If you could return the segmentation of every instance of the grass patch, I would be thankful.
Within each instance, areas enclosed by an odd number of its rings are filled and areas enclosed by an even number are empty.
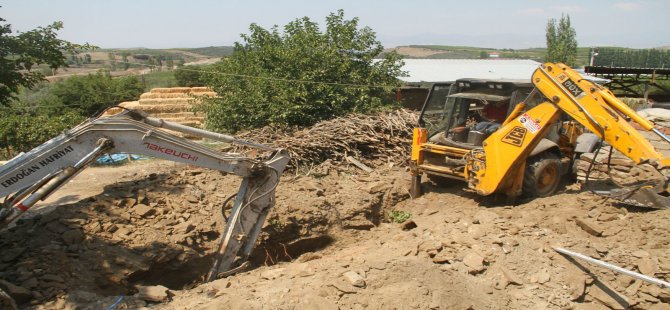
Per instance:
[[[170,70],[166,71],[156,71],[146,74],[141,75],[138,77],[144,88],[146,92],[153,88],[166,87],[176,87],[177,83],[176,79],[174,75],[174,71]]]
[[[408,212],[399,210],[392,210],[394,211],[389,211],[387,215],[388,215],[389,221],[397,223],[402,223],[411,218],[412,214]]]

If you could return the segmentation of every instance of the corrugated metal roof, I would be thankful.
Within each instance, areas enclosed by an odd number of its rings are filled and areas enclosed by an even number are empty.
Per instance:
[[[409,76],[399,78],[406,82],[428,82],[453,81],[462,78],[497,79],[529,80],[534,70],[537,69],[540,63],[532,60],[502,59],[404,59],[405,64],[402,69],[408,72]]]

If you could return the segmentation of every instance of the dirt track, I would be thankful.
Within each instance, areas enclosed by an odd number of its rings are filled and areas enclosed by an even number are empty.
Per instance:
[[[442,189],[424,181],[425,196],[410,200],[407,191],[408,174],[404,168],[380,166],[370,176],[353,167],[324,165],[307,176],[284,175],[278,191],[277,204],[267,222],[248,271],[204,285],[201,280],[207,269],[223,222],[219,207],[228,194],[235,192],[239,179],[206,170],[152,161],[136,165],[118,179],[106,178],[103,192],[73,204],[61,206],[53,212],[21,221],[17,227],[0,235],[3,248],[0,269],[2,278],[20,287],[13,289],[25,307],[40,309],[97,309],[115,304],[116,310],[147,306],[159,309],[219,309],[223,305],[235,309],[265,308],[294,309],[390,309],[497,309],[520,308],[543,309],[605,309],[610,308],[669,309],[670,291],[582,262],[583,270],[551,249],[559,246],[664,280],[670,279],[669,210],[651,211],[620,206],[569,186],[558,195],[509,206],[465,192],[460,183]],[[388,212],[395,210],[409,212],[416,227],[389,222]],[[606,291],[619,293],[614,299]],[[138,287],[147,294],[137,294]]]

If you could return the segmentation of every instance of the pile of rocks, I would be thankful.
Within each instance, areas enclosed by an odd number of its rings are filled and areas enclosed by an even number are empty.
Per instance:
[[[648,164],[637,165],[633,161],[610,146],[603,146],[597,154],[591,153],[583,153],[575,163],[574,168],[576,172],[578,180],[585,181],[587,174],[589,180],[606,180],[621,185],[627,186],[647,181],[660,179],[662,176],[654,167]]]
[[[134,284],[142,284],[146,273],[163,273],[168,274],[195,259],[201,259],[213,251],[223,226],[221,212],[215,205],[220,204],[226,197],[218,192],[216,184],[222,176],[216,174],[197,176],[203,172],[196,169],[165,174],[152,174],[108,187],[103,194],[71,205],[61,206],[50,212],[18,220],[16,226],[0,233],[0,245],[3,249],[0,259],[0,285],[21,304],[29,301],[38,303],[73,289],[79,289],[104,295],[127,294]],[[198,274],[189,279],[183,279],[182,286],[198,279]]]

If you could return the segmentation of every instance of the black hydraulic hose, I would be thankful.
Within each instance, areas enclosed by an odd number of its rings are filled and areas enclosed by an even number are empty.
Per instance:
[[[639,183],[632,185],[625,185],[616,181],[612,174],[611,161],[612,156],[613,152],[613,149],[610,145],[610,150],[608,155],[607,164],[607,174],[609,177],[611,182],[620,188],[625,190],[615,196],[625,196],[629,195],[634,191],[646,186],[651,186],[656,184],[652,181],[643,181]],[[587,170],[585,179],[584,184],[588,183],[589,176],[598,154],[602,146],[602,141],[601,139],[595,152],[593,159],[590,163],[589,167]],[[616,195],[611,195],[612,198]]]
[[[599,152],[602,146],[602,138],[599,142],[597,147],[594,153],[594,155],[590,163],[586,173],[584,184],[587,184],[590,174],[595,162]]]
[[[228,218],[225,213],[225,209],[227,205],[230,201],[232,199],[236,197],[237,195],[237,193],[236,193],[232,195],[225,200],[222,206],[221,211],[223,217],[226,222],[228,221]]]

